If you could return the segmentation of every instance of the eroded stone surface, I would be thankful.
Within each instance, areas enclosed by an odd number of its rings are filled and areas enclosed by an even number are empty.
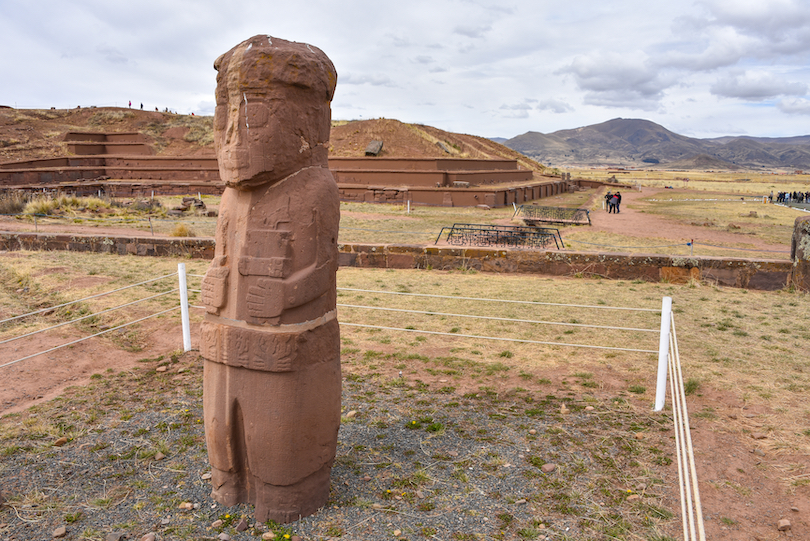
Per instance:
[[[246,501],[255,505],[257,521],[289,522],[313,513],[329,499],[331,465],[335,456],[340,417],[341,379],[339,353],[339,332],[335,309],[339,202],[337,186],[327,166],[330,106],[336,80],[335,69],[324,53],[310,45],[257,35],[233,48],[214,62],[218,73],[214,132],[220,173],[227,186],[220,203],[214,258],[201,287],[207,314],[201,326],[201,351],[204,358],[204,414],[214,499],[227,506]]]
[[[794,223],[794,230],[791,245],[791,258],[793,262],[792,277],[792,283],[801,290],[810,290],[810,216],[801,216],[796,219]]]

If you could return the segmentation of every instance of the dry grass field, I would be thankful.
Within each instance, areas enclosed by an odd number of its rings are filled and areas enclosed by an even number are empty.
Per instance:
[[[180,355],[177,315],[162,316],[156,324],[145,323],[3,369],[3,408],[15,411],[0,418],[1,489],[9,504],[0,510],[0,535],[5,539],[42,538],[66,524],[72,539],[104,539],[109,531],[127,531],[135,538],[157,527],[165,539],[215,538],[221,530],[238,539],[255,539],[268,528],[310,539],[678,539],[679,516],[670,414],[652,412],[656,356],[658,320],[658,313],[616,308],[660,309],[662,297],[672,296],[709,535],[714,539],[777,539],[776,520],[787,516],[798,539],[807,533],[810,450],[807,351],[810,330],[808,295],[791,291],[759,292],[709,286],[475,273],[465,269],[442,271],[341,269],[338,273],[345,411],[330,506],[285,530],[274,525],[255,525],[240,534],[232,521],[212,530],[215,519],[250,514],[247,506],[230,509],[214,506],[199,475],[207,469],[200,422],[201,361],[194,354]],[[172,273],[180,260],[88,254],[15,252],[0,254],[0,319]],[[171,278],[140,291],[126,290],[0,327],[0,340],[163,291],[175,283]],[[76,335],[113,326],[125,318],[113,312],[68,329]],[[163,309],[175,302],[173,294],[128,308],[130,318]],[[101,357],[99,367],[59,377],[55,366],[79,366],[89,356]],[[25,352],[29,343],[22,341],[0,353],[4,363]],[[32,396],[13,395],[31,378],[39,383]],[[186,259],[190,274],[202,275],[208,263]],[[175,344],[159,355],[147,349],[158,339]],[[538,475],[541,463],[556,462],[558,475]],[[53,401],[42,382],[61,377],[52,388],[63,389]],[[176,509],[188,500],[202,505],[187,514]],[[90,471],[81,484],[69,472]],[[60,436],[68,439],[64,447],[52,447]],[[169,457],[165,463],[154,460],[158,451]]]

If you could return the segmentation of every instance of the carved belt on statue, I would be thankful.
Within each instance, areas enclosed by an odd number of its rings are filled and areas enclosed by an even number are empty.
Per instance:
[[[254,325],[209,314],[201,324],[201,353],[206,360],[232,366],[253,370],[271,372],[289,372],[299,370],[308,365],[339,359],[339,327],[334,310],[316,319],[301,323],[270,326]]]

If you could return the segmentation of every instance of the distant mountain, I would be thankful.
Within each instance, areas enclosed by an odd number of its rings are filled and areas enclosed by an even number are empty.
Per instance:
[[[659,125],[647,120],[618,118],[599,124],[545,134],[531,131],[505,141],[504,145],[520,152],[546,165],[557,166],[593,166],[727,169],[756,168],[810,169],[810,135],[783,138],[739,137],[730,136],[711,139],[691,138],[674,133]]]

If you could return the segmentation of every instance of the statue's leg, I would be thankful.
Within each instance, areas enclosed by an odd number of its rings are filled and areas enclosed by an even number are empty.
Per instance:
[[[204,421],[209,460],[212,467],[212,497],[221,504],[229,506],[248,501],[249,491],[246,467],[246,455],[242,412],[228,372],[235,368],[205,360],[204,365]]]

